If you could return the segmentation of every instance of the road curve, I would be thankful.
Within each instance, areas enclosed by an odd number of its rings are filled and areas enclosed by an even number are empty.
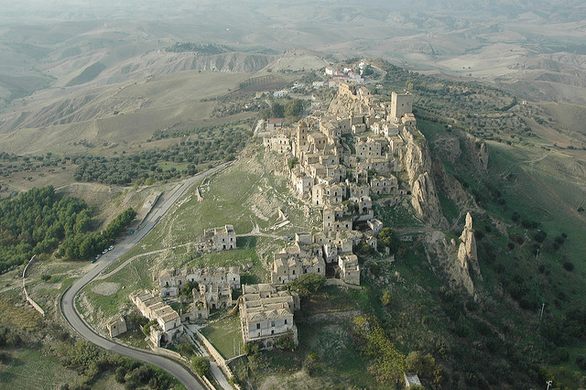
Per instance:
[[[122,345],[99,335],[81,318],[75,306],[75,299],[80,290],[89,283],[114,261],[133,247],[149,232],[154,228],[159,221],[188,190],[196,182],[227,167],[230,164],[223,164],[185,180],[168,193],[163,195],[139,227],[133,234],[126,237],[116,244],[114,249],[101,257],[88,272],[74,282],[72,286],[63,294],[60,303],[60,309],[65,319],[78,334],[86,340],[107,350],[152,364],[166,371],[175,377],[189,390],[200,390],[205,388],[188,368],[176,361],[150,352]]]

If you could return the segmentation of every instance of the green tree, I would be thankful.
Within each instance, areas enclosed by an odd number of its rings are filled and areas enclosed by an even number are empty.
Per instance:
[[[323,276],[316,274],[304,274],[293,281],[289,284],[289,288],[293,291],[297,292],[300,297],[307,297],[315,293],[321,289],[324,285],[326,280]]]
[[[437,366],[435,358],[430,354],[423,354],[418,351],[412,351],[407,356],[405,360],[405,368],[407,372],[417,374],[422,381],[438,384],[442,381],[441,371]]]
[[[271,107],[273,117],[281,118],[285,116],[285,108],[283,104],[276,102],[275,101],[272,105],[272,109]]]
[[[196,373],[200,376],[205,376],[209,373],[210,369],[210,362],[207,358],[200,356],[193,356],[191,360],[191,364]]]
[[[312,375],[315,371],[317,367],[318,363],[318,355],[314,352],[310,352],[305,358],[303,363],[303,367],[309,375]]]
[[[285,109],[285,114],[287,117],[296,118],[302,115],[304,109],[302,100],[297,99],[293,99],[295,100],[291,100],[286,104]]]
[[[381,297],[381,302],[384,306],[388,306],[391,304],[392,300],[392,296],[389,290],[387,289],[385,289],[382,294]]]

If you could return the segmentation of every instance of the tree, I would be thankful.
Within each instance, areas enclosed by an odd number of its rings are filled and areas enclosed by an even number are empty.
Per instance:
[[[369,358],[371,362],[368,369],[379,382],[387,384],[398,382],[402,377],[405,367],[405,357],[399,352],[386,335],[384,330],[374,317],[356,316],[353,321],[353,332],[366,344],[361,348],[364,354]]]
[[[317,367],[318,363],[318,355],[314,352],[310,352],[305,358],[303,363],[303,367],[309,375],[312,375]]]
[[[209,373],[210,369],[210,362],[207,358],[200,356],[194,356],[191,360],[191,364],[196,373],[200,376],[205,376]]]
[[[380,232],[378,237],[379,241],[378,242],[385,247],[390,249],[393,245],[393,239],[394,241],[393,233],[392,229],[388,227],[384,227]]]
[[[441,367],[437,365],[435,358],[430,354],[425,354],[425,355],[418,351],[413,351],[408,354],[405,361],[405,368],[407,372],[417,374],[422,381],[439,385],[443,379],[443,371]]]
[[[294,291],[298,293],[302,297],[307,297],[315,293],[321,289],[324,285],[326,280],[323,276],[316,274],[304,274],[293,281],[289,284],[289,288]]]
[[[295,344],[294,335],[293,333],[290,329],[286,334],[281,336],[276,340],[275,345],[278,349],[290,351],[294,350],[296,346]]]
[[[285,108],[283,105],[283,104],[275,102],[272,106],[272,113],[274,117],[281,118],[285,116]]]
[[[381,302],[384,306],[388,306],[391,304],[392,300],[392,296],[389,290],[387,289],[385,289],[382,294],[381,297]]]
[[[302,115],[304,107],[302,101],[298,99],[295,99],[288,102],[285,107],[285,115],[288,117],[296,118]]]

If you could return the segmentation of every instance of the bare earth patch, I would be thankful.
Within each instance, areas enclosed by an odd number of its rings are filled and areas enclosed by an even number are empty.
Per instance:
[[[118,291],[120,287],[120,283],[108,282],[104,282],[99,284],[92,288],[92,291],[97,294],[105,296],[109,296],[114,294]]]

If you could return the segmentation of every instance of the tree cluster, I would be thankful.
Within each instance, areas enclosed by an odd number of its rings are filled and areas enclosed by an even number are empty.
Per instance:
[[[136,212],[132,208],[128,208],[110,222],[106,228],[100,232],[91,232],[78,234],[74,236],[66,238],[59,249],[59,254],[71,259],[86,259],[94,256],[100,253],[114,243],[115,239],[123,233],[136,216]]]
[[[361,349],[363,354],[368,357],[371,363],[368,368],[369,372],[381,383],[388,384],[396,383],[400,381],[404,373],[405,367],[405,356],[397,349],[386,335],[384,330],[377,320],[372,317],[359,316],[354,318],[352,330],[356,337],[362,341]]]
[[[85,377],[85,382],[82,388],[90,388],[100,377],[104,372],[113,371],[117,382],[123,384],[128,389],[146,388],[158,390],[169,389],[176,387],[176,381],[169,375],[163,371],[146,365],[117,355],[113,355],[92,344],[83,341],[79,341],[74,344],[66,343],[60,343],[54,352],[57,358],[64,367],[74,370]],[[66,384],[65,388],[70,388]]]
[[[157,149],[147,150],[131,155],[125,155],[113,157],[95,156],[78,156],[73,160],[78,166],[74,175],[75,180],[85,182],[98,182],[108,184],[127,185],[134,182],[141,183],[147,181],[164,181],[197,173],[197,165],[217,161],[229,161],[234,159],[236,155],[246,144],[249,138],[249,133],[240,127],[229,130],[229,135],[220,128],[205,132],[194,140],[188,140],[180,142],[165,149]],[[166,138],[166,135],[160,134],[156,138]]]
[[[15,197],[0,201],[0,272],[5,272],[13,266],[24,263],[29,260],[32,255],[53,252],[63,240],[75,240],[84,235],[90,230],[92,222],[91,213],[85,202],[72,197],[56,194],[54,187],[48,187],[32,189]]]
[[[319,291],[324,285],[326,280],[323,276],[316,274],[305,274],[293,280],[289,285],[289,288],[294,291],[298,293],[300,297],[304,298],[309,296]]]

